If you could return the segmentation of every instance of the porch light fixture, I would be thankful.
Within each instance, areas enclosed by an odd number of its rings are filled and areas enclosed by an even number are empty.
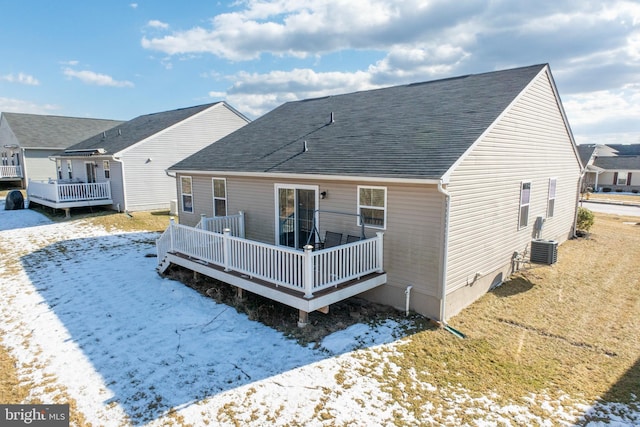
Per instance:
[[[327,191],[322,191],[320,194],[320,198],[323,199],[325,199],[326,198],[328,194],[327,195]]]

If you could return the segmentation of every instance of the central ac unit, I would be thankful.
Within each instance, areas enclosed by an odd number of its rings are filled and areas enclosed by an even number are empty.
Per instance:
[[[553,264],[557,262],[557,252],[558,242],[554,240],[535,239],[531,241],[531,251],[530,260],[532,263],[547,264]]]

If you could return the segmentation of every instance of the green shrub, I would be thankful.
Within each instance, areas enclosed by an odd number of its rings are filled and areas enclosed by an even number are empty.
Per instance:
[[[587,231],[591,228],[594,222],[594,215],[592,211],[583,207],[578,207],[577,228],[578,230]]]

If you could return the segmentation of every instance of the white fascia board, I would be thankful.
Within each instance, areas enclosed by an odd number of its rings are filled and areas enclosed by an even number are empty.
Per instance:
[[[438,179],[402,178],[379,177],[363,176],[336,175],[306,174],[280,173],[254,172],[218,171],[172,170],[168,172],[184,175],[207,175],[228,176],[245,177],[264,178],[287,179],[310,180],[337,181],[379,182],[430,185],[436,185],[441,181]]]

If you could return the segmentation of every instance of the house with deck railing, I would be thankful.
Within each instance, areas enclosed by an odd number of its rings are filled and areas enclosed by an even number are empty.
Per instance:
[[[0,181],[22,188],[26,188],[29,181],[40,182],[56,179],[57,174],[56,163],[50,157],[72,145],[122,123],[121,121],[100,119],[3,112],[0,116]]]
[[[443,323],[495,286],[502,284],[526,260],[534,261],[533,252],[547,247],[557,255],[557,246],[573,235],[582,169],[577,149],[548,64],[518,68],[286,103],[168,169],[176,178],[179,224],[172,223],[157,241],[159,273],[175,264],[299,309],[301,325],[306,323],[311,310],[327,312],[331,303],[357,295],[407,311],[411,310]]]
[[[140,116],[94,135],[52,156],[57,166],[57,177],[53,179],[29,182],[28,191],[29,202],[65,210],[68,216],[71,208],[86,206],[102,206],[119,211],[133,211],[170,209],[171,200],[175,198],[175,178],[166,173],[166,169],[175,162],[188,156],[248,123],[248,119],[224,102],[213,103]]]

